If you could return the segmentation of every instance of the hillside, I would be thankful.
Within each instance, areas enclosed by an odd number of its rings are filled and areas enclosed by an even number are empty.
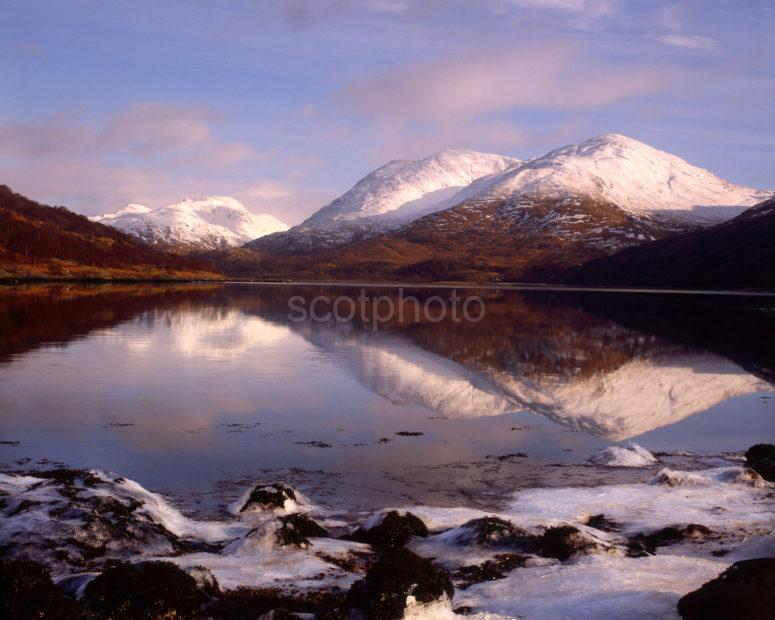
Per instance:
[[[775,290],[775,198],[770,198],[729,221],[714,227],[626,249],[612,256],[593,261],[581,268],[572,278],[573,282],[588,285],[662,286],[688,288],[725,289],[760,289]]]
[[[133,237],[110,227],[94,222],[63,207],[53,207],[42,205],[14,192],[6,186],[0,186],[0,278],[38,277],[43,278],[121,278],[136,279],[157,278],[161,279],[220,278],[207,262],[178,256],[152,248]]]

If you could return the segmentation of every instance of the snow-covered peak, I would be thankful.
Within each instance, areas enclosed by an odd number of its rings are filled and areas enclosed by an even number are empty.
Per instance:
[[[97,216],[90,219],[116,228],[139,237],[147,242],[200,247],[207,249],[238,246],[266,235],[287,230],[288,226],[270,214],[254,214],[237,200],[227,196],[213,196],[200,199],[188,199],[156,209],[151,209],[142,205],[132,204],[114,213]]]
[[[474,183],[447,202],[446,207],[469,200],[503,199],[514,195],[536,194],[547,196],[574,194],[604,199],[633,214],[707,224],[725,221],[739,214],[748,207],[769,197],[770,193],[730,183],[676,156],[617,133],[607,133],[575,145],[565,146],[493,176]]]
[[[343,224],[370,223],[383,222],[388,223],[405,222],[435,211],[438,205],[478,178],[502,171],[520,162],[513,158],[467,150],[446,149],[421,160],[394,160],[375,170],[362,179],[350,190],[316,213],[301,225],[301,229],[324,229]]]

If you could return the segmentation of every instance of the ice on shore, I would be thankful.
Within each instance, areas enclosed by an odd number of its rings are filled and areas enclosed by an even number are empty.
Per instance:
[[[395,508],[419,516],[429,528],[431,537],[410,539],[409,547],[421,556],[430,557],[449,570],[483,564],[505,550],[526,555],[526,561],[501,576],[457,590],[452,601],[440,601],[429,606],[409,605],[406,618],[449,618],[456,607],[470,607],[474,618],[599,618],[675,618],[675,604],[682,595],[714,577],[735,560],[773,554],[772,513],[772,484],[754,478],[741,466],[727,466],[689,472],[664,468],[653,480],[641,483],[580,487],[523,489],[510,496],[497,514],[465,507],[403,506]],[[347,588],[363,575],[363,559],[372,551],[368,545],[334,538],[311,538],[309,547],[282,546],[275,535],[280,524],[277,511],[225,514],[223,520],[201,521],[187,517],[163,497],[134,482],[104,472],[84,471],[61,476],[0,474],[1,511],[0,544],[8,545],[13,556],[36,559],[50,565],[58,581],[77,579],[80,589],[108,557],[131,560],[168,559],[187,569],[202,565],[211,571],[223,588],[270,587],[293,592]],[[494,515],[536,538],[552,526],[569,525],[599,544],[565,561],[541,556],[541,551],[480,545],[459,534],[464,523]],[[683,524],[699,524],[713,530],[713,537],[660,546],[654,554],[629,558],[626,546],[629,537]],[[371,517],[353,516],[350,527],[378,522],[384,513],[381,509]],[[297,496],[309,516],[326,515],[311,500]],[[616,523],[613,532],[603,526]]]

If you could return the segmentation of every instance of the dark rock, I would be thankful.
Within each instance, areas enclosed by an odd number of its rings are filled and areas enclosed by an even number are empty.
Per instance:
[[[607,532],[615,532],[620,531],[622,525],[617,522],[607,518],[604,514],[591,515],[584,524],[592,528]]]
[[[757,444],[748,449],[745,454],[747,465],[768,481],[775,482],[775,445],[769,444]]]
[[[678,526],[669,526],[647,534],[640,533],[630,538],[628,544],[628,555],[635,557],[641,557],[645,555],[653,555],[658,547],[670,545],[685,541],[691,541],[700,542],[717,537],[715,533],[705,526],[697,524],[689,524]]]
[[[679,615],[686,620],[713,620],[762,619],[775,618],[775,558],[760,558],[736,562],[717,577],[701,586],[698,590],[689,593],[680,599],[677,606]]]
[[[523,552],[531,552],[537,550],[540,544],[540,537],[514,525],[509,521],[496,517],[485,517],[469,521],[456,529],[459,533],[454,537],[454,542],[459,545],[474,545],[491,548],[501,548],[518,549]]]
[[[338,611],[344,600],[344,593],[333,591],[318,591],[294,596],[275,588],[254,588],[240,587],[225,592],[207,608],[207,617],[228,620],[255,620],[265,614],[271,614],[274,619],[286,617],[290,614],[314,613],[317,619],[336,620],[343,620],[344,616]]]
[[[87,617],[75,601],[65,596],[63,592],[53,584],[48,570],[40,563],[24,560],[2,560],[0,564],[0,616],[7,620],[25,620],[34,618],[63,620]]]
[[[483,564],[464,566],[456,570],[453,574],[453,578],[460,589],[465,589],[474,584],[483,582],[501,579],[505,578],[507,573],[525,565],[528,556],[507,553],[495,555],[493,559],[485,561]]]
[[[276,534],[278,542],[282,545],[294,545],[300,547],[306,547],[310,545],[309,537],[323,537],[328,536],[328,531],[322,527],[312,519],[302,514],[296,513],[278,518],[282,525]]]
[[[394,548],[403,546],[411,536],[428,537],[428,532],[427,528],[421,519],[409,512],[400,515],[397,511],[391,511],[384,515],[380,523],[373,527],[366,529],[362,527],[355,531],[350,537],[354,541],[367,543],[377,547]]]
[[[407,597],[411,595],[421,604],[429,603],[446,595],[451,600],[454,589],[447,573],[433,565],[429,560],[420,557],[405,548],[400,548],[386,552],[369,570],[365,577],[354,584],[346,595],[345,609],[362,611],[369,619],[382,620],[402,618],[405,610]]]
[[[255,487],[247,499],[244,505],[240,508],[239,512],[244,512],[250,510],[262,510],[279,508],[283,508],[286,500],[296,500],[296,496],[295,491],[291,488],[281,484],[269,484]]]
[[[397,436],[410,437],[422,436],[425,433],[418,431],[400,431],[395,433]]]
[[[579,553],[586,552],[596,547],[597,544],[575,527],[568,525],[551,527],[546,530],[541,540],[541,552],[543,556],[555,558],[564,561]]]
[[[198,587],[195,579],[171,562],[155,561],[138,564],[117,563],[105,570],[87,585],[84,592],[83,601],[88,609],[104,616],[119,619],[149,619],[179,617],[188,618],[195,617],[207,598],[203,591]]]

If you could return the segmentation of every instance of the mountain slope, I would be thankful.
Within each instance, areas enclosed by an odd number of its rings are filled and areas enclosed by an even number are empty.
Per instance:
[[[707,229],[630,248],[614,255],[591,262],[583,266],[572,278],[576,283],[600,285],[659,286],[724,289],[757,288],[775,290],[775,197],[745,211],[732,220]]]
[[[150,247],[135,238],[110,227],[89,220],[62,207],[44,206],[13,192],[6,186],[0,186],[0,277],[149,278],[218,278],[209,264],[202,261],[177,256]]]
[[[517,159],[467,150],[445,150],[420,160],[394,160],[370,173],[344,194],[283,235],[275,235],[250,245],[258,249],[290,252],[337,246],[387,231],[434,211],[442,204],[476,179],[499,172],[519,163]]]
[[[108,225],[133,235],[149,243],[165,245],[173,248],[209,250],[228,247],[235,247],[269,234],[287,230],[288,226],[269,214],[253,214],[238,201],[229,197],[216,196],[197,200],[189,199],[153,210],[142,205],[131,205],[112,214],[104,214],[90,219]]]
[[[730,183],[701,168],[692,165],[678,157],[622,135],[610,132],[578,144],[560,148],[501,173],[475,183],[454,198],[455,203],[504,199],[520,195],[540,195],[544,197],[575,195],[587,196],[610,202],[632,215],[691,224],[708,225],[725,221],[741,213],[745,208],[769,197],[768,193]]]

